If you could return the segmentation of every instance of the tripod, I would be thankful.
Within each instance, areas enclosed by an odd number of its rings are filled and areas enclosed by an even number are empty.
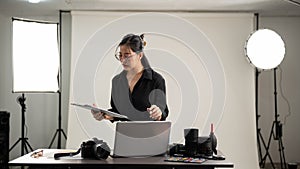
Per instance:
[[[268,157],[271,163],[273,169],[275,169],[275,167],[272,159],[271,156],[268,151],[266,151],[266,154],[264,158],[262,156],[262,152],[261,141],[263,145],[265,150],[267,150],[267,149],[267,146],[265,142],[261,133],[261,128],[259,128],[259,121],[260,115],[258,113],[258,77],[260,72],[259,72],[257,68],[255,74],[256,72],[255,91],[255,97],[256,97],[255,101],[256,119],[257,142],[259,157],[259,166],[262,168],[266,167],[265,166],[265,161],[267,157]]]
[[[28,146],[30,150],[33,151],[33,149],[30,145],[28,141],[27,142],[28,138],[26,137],[25,136],[25,131],[24,133],[25,127],[25,114],[26,108],[25,101],[26,99],[24,93],[23,93],[21,97],[20,95],[17,99],[18,103],[21,105],[22,115],[22,121],[21,132],[22,130],[21,138],[19,138],[16,142],[9,150],[10,152],[20,141],[21,143],[21,153],[22,157],[24,154],[24,150],[27,152],[25,153],[29,153],[28,148]]]
[[[265,163],[266,157],[270,155],[268,151],[270,147],[270,144],[273,136],[273,139],[278,141],[279,152],[280,158],[281,169],[287,169],[286,160],[285,162],[284,148],[282,140],[282,133],[283,135],[282,129],[282,125],[280,121],[278,121],[278,117],[279,117],[277,110],[277,92],[276,75],[276,69],[278,68],[274,68],[274,92],[275,110],[274,108],[275,114],[275,119],[273,122],[269,138],[267,147],[266,148],[266,153],[264,157],[262,159],[263,163]],[[274,168],[275,168],[272,161],[271,161],[273,169]],[[274,134],[274,130],[275,128],[275,132]]]
[[[60,149],[61,149],[61,134],[63,134],[66,140],[67,138],[67,137],[61,126],[61,118],[62,120],[61,115],[61,93],[62,92],[58,91],[59,97],[59,106],[58,121],[58,128],[55,133],[49,146],[50,149],[57,135],[58,137],[58,143],[57,148]]]

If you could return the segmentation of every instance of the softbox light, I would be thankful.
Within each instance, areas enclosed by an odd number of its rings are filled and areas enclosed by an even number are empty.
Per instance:
[[[58,37],[58,23],[37,22],[33,21],[21,20],[13,18],[13,62],[13,92],[25,93],[28,92],[57,92],[59,89],[59,60]]]
[[[256,31],[252,34],[250,36],[246,43],[246,54],[252,64],[259,69],[267,70],[270,69],[276,68],[282,61],[284,57],[285,53],[285,47],[284,42],[281,37],[281,36],[272,30],[268,29],[261,29]]]

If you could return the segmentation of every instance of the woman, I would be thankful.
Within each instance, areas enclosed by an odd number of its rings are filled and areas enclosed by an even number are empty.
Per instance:
[[[111,104],[112,108],[108,110],[127,116],[129,120],[140,121],[146,121],[150,120],[161,121],[166,119],[169,111],[166,102],[166,96],[165,81],[163,77],[152,69],[149,64],[143,51],[145,44],[143,33],[141,36],[130,34],[123,37],[116,50],[115,56],[117,60],[119,60],[123,67],[123,71],[112,79]],[[120,120],[126,120],[111,117],[101,112],[96,112],[92,111],[94,118],[100,121],[104,119],[113,121]]]

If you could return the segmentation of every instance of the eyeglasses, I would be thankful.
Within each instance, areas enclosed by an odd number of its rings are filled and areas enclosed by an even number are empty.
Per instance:
[[[120,53],[117,54],[116,52],[115,57],[116,59],[120,61],[123,59],[126,61],[128,60],[135,55],[137,54],[130,54],[132,55],[128,54],[123,55]]]

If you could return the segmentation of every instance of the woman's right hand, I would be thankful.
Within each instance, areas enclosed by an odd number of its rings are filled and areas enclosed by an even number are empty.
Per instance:
[[[111,120],[113,120],[113,117],[109,116],[104,113],[100,111],[95,111],[91,110],[91,112],[93,116],[96,120],[100,121],[104,119]],[[97,107],[95,106],[97,105],[93,104],[94,107]]]
[[[102,111],[97,111],[91,110],[91,112],[93,116],[96,120],[100,121],[104,119],[104,113],[100,112]],[[94,107],[97,107],[95,106],[97,105],[93,104]]]
[[[91,110],[91,112],[93,116],[96,120],[100,121],[104,119],[104,113],[103,113],[99,111],[99,112]]]

